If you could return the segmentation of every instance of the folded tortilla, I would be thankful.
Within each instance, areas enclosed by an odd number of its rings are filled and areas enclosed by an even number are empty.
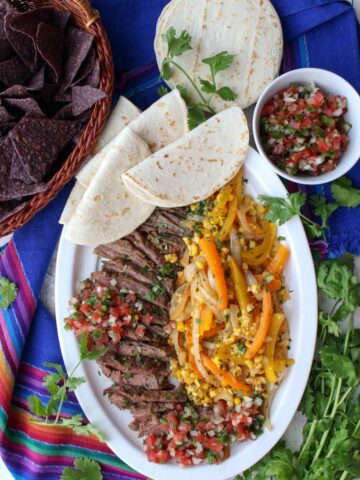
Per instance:
[[[93,155],[82,168],[76,177],[79,183],[84,187],[88,187],[92,179],[95,175],[101,163],[106,156],[106,152],[104,149],[126,126],[138,116],[139,116],[141,112],[134,104],[124,97],[120,97],[110,116],[94,150]]]
[[[234,103],[244,108],[254,103],[264,89],[279,72],[283,48],[282,28],[277,13],[269,0],[228,0],[224,1],[214,0],[172,0],[161,13],[157,25],[154,47],[159,68],[167,54],[168,47],[163,37],[170,27],[174,27],[178,36],[185,29],[191,36],[192,49],[182,54],[179,62],[194,80],[200,78],[212,81],[210,70],[202,60],[222,51],[227,51],[234,56],[233,64],[226,70],[219,72],[216,78],[218,87],[229,86],[237,96]],[[180,83],[186,88],[194,101],[199,102],[198,97],[192,86],[179,69],[172,67],[172,76],[167,82],[172,89]],[[216,111],[220,111],[233,103],[214,95],[212,105]]]
[[[147,158],[122,175],[125,186],[142,201],[161,207],[173,208],[188,205],[206,199],[219,189],[234,177],[241,167],[247,154],[249,142],[249,134],[247,122],[243,111],[238,107],[232,107],[221,112],[185,135],[180,139]]]
[[[132,232],[150,216],[155,208],[151,205],[143,202],[125,188],[121,177],[122,173],[129,169],[150,155],[150,150],[146,142],[132,131],[128,126],[116,138],[116,139],[94,178],[85,192],[70,220],[64,228],[64,237],[77,244],[86,245],[112,242]]]
[[[183,136],[188,131],[187,120],[187,108],[178,90],[175,90],[160,99],[137,117],[132,119],[128,124],[132,131],[141,137],[148,145],[151,151],[154,152]],[[112,140],[95,155],[82,169],[77,176],[77,179],[83,186],[88,187],[102,163],[112,148],[113,142],[116,143],[116,135]],[[119,135],[126,125],[121,120],[123,114],[119,117],[120,125],[118,125]],[[127,119],[131,118],[127,115]]]
[[[59,223],[64,225],[68,223],[75,212],[78,205],[85,194],[86,188],[77,181],[71,192],[69,196],[66,204],[60,218]]]

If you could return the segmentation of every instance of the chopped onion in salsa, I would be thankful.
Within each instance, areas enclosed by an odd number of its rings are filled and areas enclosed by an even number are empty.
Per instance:
[[[314,84],[304,86],[295,84],[291,84],[290,86],[280,91],[271,98],[262,109],[260,123],[260,132],[264,148],[271,161],[279,168],[293,175],[298,174],[316,176],[335,169],[347,147],[349,142],[348,132],[352,126],[343,118],[347,111],[347,98],[338,95],[328,94]]]

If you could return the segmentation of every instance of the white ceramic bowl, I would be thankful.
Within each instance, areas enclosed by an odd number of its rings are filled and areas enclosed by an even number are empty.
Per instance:
[[[356,163],[360,157],[360,96],[352,86],[343,78],[329,71],[315,68],[303,68],[288,72],[274,79],[263,92],[256,105],[253,118],[253,129],[255,141],[258,150],[262,157],[266,159],[277,174],[287,179],[297,183],[315,185],[330,182],[340,177],[348,172]],[[270,98],[280,90],[286,87],[291,83],[307,84],[313,82],[327,93],[346,97],[348,102],[348,111],[344,117],[352,126],[349,132],[349,144],[347,149],[340,159],[338,166],[332,171],[315,176],[292,175],[276,167],[268,157],[263,147],[260,135],[260,118],[263,107]]]

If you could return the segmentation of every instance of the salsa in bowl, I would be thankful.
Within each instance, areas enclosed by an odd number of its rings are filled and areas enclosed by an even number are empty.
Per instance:
[[[334,180],[347,172],[356,162],[360,155],[360,145],[358,127],[360,102],[358,94],[345,80],[330,72],[317,69],[300,69],[285,74],[273,81],[262,94],[254,112],[254,134],[257,147],[262,156],[270,162],[279,175],[298,183],[319,184]]]

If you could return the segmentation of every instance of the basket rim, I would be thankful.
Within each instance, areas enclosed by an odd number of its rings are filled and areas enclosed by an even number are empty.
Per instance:
[[[58,169],[46,183],[49,187],[47,191],[35,194],[27,200],[21,209],[6,217],[0,223],[0,237],[5,236],[12,233],[26,224],[55,197],[60,191],[76,174],[87,156],[95,146],[104,127],[110,110],[114,85],[114,71],[110,43],[97,11],[94,18],[91,9],[85,12],[80,25],[74,18],[72,9],[64,8],[64,4],[74,4],[78,10],[78,3],[74,0],[67,0],[61,3],[60,8],[70,11],[73,20],[76,25],[94,35],[96,52],[100,61],[100,79],[99,88],[103,90],[106,96],[94,105],[90,119],[85,125],[77,144]],[[48,6],[50,0],[46,0],[41,4]],[[21,4],[30,4],[25,0],[20,0]],[[16,0],[11,0],[12,4],[16,7]],[[57,0],[50,3],[58,5]],[[91,13],[91,22],[89,22],[89,13]]]

